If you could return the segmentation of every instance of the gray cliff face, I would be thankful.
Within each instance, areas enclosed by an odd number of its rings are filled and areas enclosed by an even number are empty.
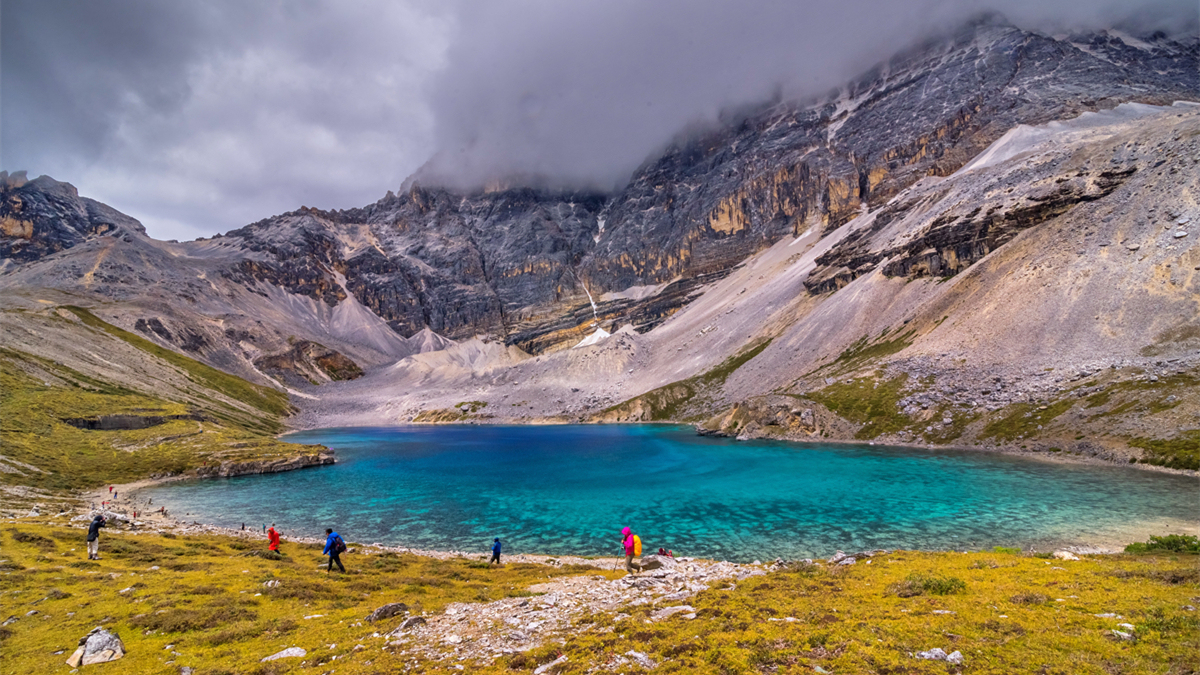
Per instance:
[[[587,297],[633,287],[722,275],[747,256],[788,235],[840,226],[866,207],[881,204],[924,175],[948,175],[1016,124],[1036,124],[1132,100],[1160,104],[1200,96],[1197,43],[1180,44],[1154,34],[1135,47],[1107,33],[1060,40],[1025,32],[994,20],[983,20],[945,41],[924,45],[885,63],[820,104],[776,103],[730,117],[722,128],[680,141],[644,167],[620,193],[609,195],[562,194],[524,189],[469,195],[418,187],[360,210],[315,214],[326,223],[325,234],[315,237],[299,217],[285,216],[231,232],[256,250],[294,217],[294,246],[276,257],[277,270],[259,276],[333,304],[341,292],[332,281],[336,273],[347,277],[346,289],[406,336],[426,326],[453,338],[490,333],[536,353],[577,338],[593,318],[606,325],[632,322],[644,331],[689,300],[688,292],[592,308]],[[337,229],[366,225],[373,244],[344,259],[328,256]]]
[[[1175,43],[1159,33],[1128,41],[1108,33],[1058,39],[1022,31],[995,19],[984,19],[945,39],[915,47],[817,103],[774,102],[733,114],[718,128],[682,139],[646,164],[617,194],[568,193],[520,188],[467,195],[419,185],[360,209],[328,212],[307,208],[267,219],[210,240],[170,245],[147,239],[136,221],[75,194],[72,187],[43,178],[28,183],[6,177],[0,197],[0,284],[79,290],[148,307],[124,323],[222,366],[256,378],[252,361],[287,351],[290,337],[318,342],[370,366],[406,355],[416,349],[404,341],[426,329],[457,340],[481,333],[537,354],[572,344],[597,328],[631,324],[644,333],[690,301],[703,286],[725,277],[739,262],[788,235],[832,231],[870,207],[878,207],[923,176],[948,176],[1016,124],[1038,124],[1131,101],[1159,104],[1200,97],[1200,42]],[[1122,180],[1097,168],[1090,177],[1026,211],[963,214],[949,227],[936,226],[903,251],[858,250],[852,237],[827,254],[806,286],[812,294],[837,289],[891,257],[886,275],[945,274],[977,259],[1033,223]],[[48,264],[47,256],[70,249],[77,257]],[[641,286],[658,286],[652,294],[621,292]],[[306,299],[300,322],[294,298]]]
[[[80,197],[74,186],[43,176],[31,181],[26,180],[24,172],[17,172],[10,176],[7,172],[0,172],[0,262],[0,271],[11,265],[35,261],[72,247],[88,239],[103,235],[127,236],[131,233],[144,235],[145,231],[139,222],[100,202]]]

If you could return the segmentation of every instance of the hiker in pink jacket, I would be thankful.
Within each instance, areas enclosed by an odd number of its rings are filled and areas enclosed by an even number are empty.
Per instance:
[[[637,551],[638,542],[630,527],[624,527],[621,532],[622,536],[622,545],[624,549],[626,562],[626,569],[630,574],[635,573],[633,559]],[[640,565],[638,565],[636,571],[640,571]]]

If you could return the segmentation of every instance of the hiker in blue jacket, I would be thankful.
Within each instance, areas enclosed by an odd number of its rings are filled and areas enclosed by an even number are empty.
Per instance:
[[[500,558],[502,546],[501,541],[497,538],[495,538],[492,548],[492,557],[489,563],[489,567],[493,562],[500,565]]]
[[[338,533],[334,532],[332,528],[326,528],[327,539],[323,554],[329,556],[329,563],[327,569],[327,573],[331,571],[334,564],[336,564],[342,573],[346,571],[340,559],[340,554],[346,550],[346,545]]]

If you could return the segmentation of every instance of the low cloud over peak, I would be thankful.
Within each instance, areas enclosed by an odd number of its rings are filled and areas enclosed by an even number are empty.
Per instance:
[[[811,96],[827,91],[915,41],[993,8],[1021,27],[1053,32],[1137,21],[1140,29],[1196,30],[1198,12],[1192,0],[965,3],[935,0],[851,0],[833,5],[789,0],[552,2],[545,0],[412,2],[200,3],[100,0],[81,4],[5,0],[2,18],[0,168],[50,174],[144,221],[154,237],[187,238],[226,230],[304,204],[332,208],[367,204],[419,169],[419,181],[469,189],[512,178],[568,187],[611,189],[685,127],[714,122],[724,108],[777,96]]]

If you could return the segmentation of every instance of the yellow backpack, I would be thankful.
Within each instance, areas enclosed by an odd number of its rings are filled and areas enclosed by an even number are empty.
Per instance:
[[[633,536],[634,544],[634,556],[642,556],[642,541],[638,535],[634,534]]]

